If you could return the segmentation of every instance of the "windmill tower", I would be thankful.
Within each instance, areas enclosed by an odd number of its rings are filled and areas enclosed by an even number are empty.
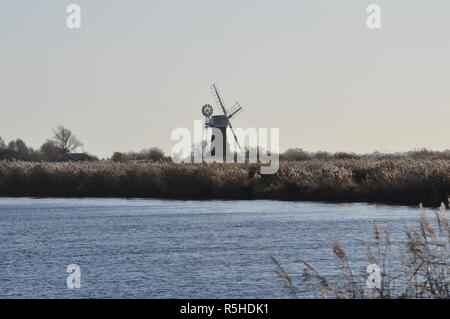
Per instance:
[[[211,88],[216,104],[223,114],[219,115],[213,115],[213,107],[209,104],[204,105],[202,108],[202,113],[205,117],[205,128],[212,128],[211,144],[213,143],[217,135],[219,135],[218,131],[220,131],[223,139],[222,144],[223,147],[222,152],[225,163],[227,153],[229,149],[229,146],[227,138],[227,128],[229,127],[237,144],[240,151],[242,151],[236,135],[234,130],[231,124],[230,120],[242,112],[242,108],[238,102],[233,106],[229,109],[226,107],[223,99],[218,89],[217,84],[213,84]],[[214,156],[216,150],[214,150],[212,155]]]

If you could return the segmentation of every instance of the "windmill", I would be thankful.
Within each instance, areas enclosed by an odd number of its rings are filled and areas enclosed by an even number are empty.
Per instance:
[[[215,141],[216,136],[215,132],[220,131],[223,139],[223,148],[222,153],[225,162],[227,151],[229,149],[227,139],[227,128],[229,127],[232,133],[238,147],[241,152],[243,152],[241,148],[234,130],[231,124],[230,120],[242,112],[242,108],[238,102],[228,109],[225,105],[224,101],[218,89],[217,84],[213,84],[211,88],[217,107],[222,110],[223,114],[219,115],[213,115],[213,107],[209,104],[204,105],[202,108],[202,113],[205,117],[205,128],[212,128],[213,132],[211,139],[211,143]],[[215,149],[213,155],[215,155]]]

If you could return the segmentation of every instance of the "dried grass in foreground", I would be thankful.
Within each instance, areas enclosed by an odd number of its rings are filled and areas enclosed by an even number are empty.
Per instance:
[[[405,237],[396,255],[393,249],[388,229],[381,229],[377,224],[373,222],[373,233],[374,239],[372,243],[363,242],[367,252],[367,265],[377,265],[379,272],[378,283],[368,273],[357,276],[350,264],[348,257],[344,249],[336,239],[332,238],[329,242],[331,248],[339,263],[339,270],[338,280],[331,281],[323,276],[307,261],[300,259],[299,263],[303,266],[302,283],[313,290],[316,294],[322,298],[351,299],[388,299],[401,298],[416,299],[420,298],[433,299],[450,299],[449,286],[450,281],[449,274],[450,260],[449,256],[450,240],[449,223],[445,205],[443,202],[432,221],[426,214],[421,204],[419,226],[412,228],[408,226],[405,230]],[[299,289],[294,285],[291,277],[275,257],[270,256],[276,267],[276,272],[282,280],[290,295],[294,297],[299,297]],[[395,261],[400,264],[397,271],[392,270],[392,265]],[[376,287],[369,288],[368,282]]]

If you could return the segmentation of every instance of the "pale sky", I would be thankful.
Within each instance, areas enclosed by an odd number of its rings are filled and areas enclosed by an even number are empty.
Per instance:
[[[203,104],[214,102],[210,92],[210,84],[217,82],[227,103],[240,102],[245,111],[233,123],[236,127],[279,128],[281,150],[298,147],[308,150],[371,152],[376,150],[388,152],[403,151],[421,147],[442,150],[450,148],[450,2],[446,0],[425,1],[421,0],[370,1],[358,0],[271,0],[171,0],[70,0],[0,0],[0,136],[7,141],[20,137],[36,149],[50,136],[52,127],[63,125],[74,131],[85,144],[85,150],[101,157],[111,156],[114,151],[136,151],[158,145],[168,153],[175,143],[170,140],[171,131],[179,126],[193,129],[193,120],[203,119],[199,110]],[[382,7],[382,29],[373,31],[366,27],[366,7],[373,2]],[[66,6],[71,3],[80,4],[82,11],[81,30],[71,30],[66,27]]]

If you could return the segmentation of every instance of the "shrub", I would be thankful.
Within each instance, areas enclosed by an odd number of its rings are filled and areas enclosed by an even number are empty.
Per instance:
[[[116,152],[115,151],[111,159],[114,162],[126,162],[128,158],[126,153]]]

